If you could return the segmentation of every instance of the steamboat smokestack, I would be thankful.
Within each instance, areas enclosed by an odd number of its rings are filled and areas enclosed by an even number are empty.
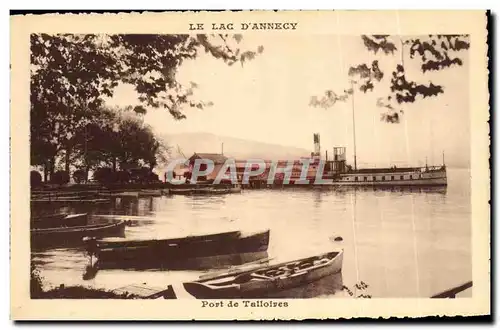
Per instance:
[[[320,137],[319,133],[315,133],[313,136],[314,140],[314,156],[316,157],[320,157],[321,153],[320,144]]]

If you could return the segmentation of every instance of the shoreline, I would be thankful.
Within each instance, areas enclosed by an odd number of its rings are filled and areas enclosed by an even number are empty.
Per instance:
[[[122,293],[117,293],[112,290],[109,290],[90,288],[78,285],[74,286],[65,286],[62,284],[58,287],[52,288],[47,290],[43,290],[37,289],[31,291],[31,299],[137,299],[138,296],[126,292]]]

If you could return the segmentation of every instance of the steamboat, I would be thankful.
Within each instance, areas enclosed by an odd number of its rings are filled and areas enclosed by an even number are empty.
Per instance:
[[[354,153],[354,167],[346,162],[346,147],[333,147],[333,159],[328,159],[328,151],[325,152],[325,158],[320,158],[319,134],[314,134],[315,151],[310,153],[312,156],[295,161],[291,165],[286,161],[280,161],[277,165],[281,172],[274,175],[274,184],[279,184],[285,182],[285,174],[282,172],[290,171],[288,182],[293,185],[296,184],[304,184],[304,178],[310,185],[317,186],[347,186],[384,187],[443,187],[447,186],[447,173],[443,155],[443,165],[433,166],[426,165],[422,167],[400,167],[396,166],[375,168],[357,168],[356,153]],[[264,182],[267,181],[270,174],[270,165],[266,163],[266,170],[258,178]],[[309,165],[304,176],[302,172],[304,159],[308,161]],[[324,182],[319,182],[320,178]]]
[[[351,86],[353,138],[354,154],[354,168],[350,165],[346,164],[346,147],[333,147],[333,160],[328,161],[328,153],[326,153],[325,175],[322,176],[333,181],[333,185],[360,186],[447,186],[447,177],[446,166],[444,160],[444,151],[442,164],[438,166],[428,166],[426,161],[425,167],[400,167],[394,166],[387,168],[370,168],[358,169],[357,165],[356,146],[356,132],[355,117],[354,94],[354,85]],[[320,147],[320,139],[319,134],[314,134],[314,141],[315,151],[311,153],[311,157],[319,160],[321,154]]]
[[[443,164],[439,166],[411,167],[399,167],[395,166],[387,168],[365,168],[359,169],[346,164],[346,147],[334,147],[333,161],[326,161],[326,178],[333,179],[333,185],[362,186],[447,186],[447,177],[446,166],[443,160]]]
[[[291,185],[298,184],[321,186],[337,186],[396,187],[434,187],[438,186],[443,187],[447,186],[447,171],[443,156],[442,165],[425,166],[421,167],[402,167],[394,166],[383,168],[358,168],[356,150],[356,131],[354,109],[354,89],[352,89],[352,107],[354,166],[346,163],[346,147],[338,146],[333,148],[333,159],[329,160],[328,151],[324,151],[326,160],[321,158],[320,137],[318,133],[313,134],[314,150],[310,155],[301,158],[292,162],[283,160],[277,162],[276,173],[270,170],[274,161],[263,161],[266,167],[262,173],[249,178],[249,182],[243,183],[244,174],[247,169],[247,161],[234,160],[238,184],[242,184],[246,188],[250,187],[254,188],[267,187],[273,184],[281,187],[288,181]],[[204,177],[207,182],[213,182],[224,162],[229,159],[224,156],[222,143],[222,154],[194,154],[190,159],[190,169],[183,175],[190,177],[195,159],[211,159],[218,169],[212,172],[209,177]],[[193,188],[172,190],[173,193],[193,193]],[[229,170],[222,181],[232,183]],[[305,173],[303,173],[303,165],[306,160],[308,165]],[[259,165],[253,165],[251,170],[256,170]],[[318,182],[319,177],[326,182]],[[233,189],[240,190],[239,186]],[[207,169],[200,166],[201,170]],[[269,179],[272,174],[273,178]]]

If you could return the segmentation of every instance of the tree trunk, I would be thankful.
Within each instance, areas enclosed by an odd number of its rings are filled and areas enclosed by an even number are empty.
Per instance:
[[[46,182],[48,181],[48,175],[49,167],[49,163],[46,161],[43,167],[43,174],[44,176],[43,181]]]
[[[53,172],[54,174],[55,164],[55,156],[53,156],[49,162],[49,167],[48,171],[49,177],[48,179],[51,180],[52,178]]]
[[[70,172],[70,148],[71,147],[67,146],[65,154],[65,170],[68,174],[69,176]]]
[[[113,157],[112,162],[113,171],[116,172],[117,168],[117,161],[116,157]]]
[[[90,169],[90,167],[88,164],[85,168],[85,175],[84,182],[86,183],[88,182],[88,178]]]

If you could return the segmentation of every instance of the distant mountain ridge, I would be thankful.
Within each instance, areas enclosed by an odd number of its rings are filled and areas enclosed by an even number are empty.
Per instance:
[[[253,158],[257,159],[276,160],[291,160],[310,156],[311,151],[301,148],[267,143],[224,136],[220,136],[209,133],[182,133],[178,134],[169,134],[161,136],[167,144],[172,147],[172,156],[177,157],[183,157],[178,153],[177,146],[179,146],[183,154],[188,158],[195,153],[221,153],[223,148],[224,156],[239,159],[249,159]]]
[[[191,157],[195,152],[200,153],[222,153],[222,143],[225,157],[234,158],[238,160],[252,159],[279,160],[295,160],[304,157],[309,157],[312,150],[312,145],[310,150],[303,148],[268,143],[225,136],[220,136],[210,133],[190,133],[168,134],[162,135],[163,140],[172,148],[172,157],[183,157],[178,151],[178,146],[187,158]],[[470,164],[468,160],[462,161],[457,154],[448,153],[446,156],[446,165],[450,168],[470,168]],[[358,159],[358,166],[365,167],[387,167],[395,165],[394,163],[386,164],[376,164],[369,161],[365,163]],[[411,162],[403,166],[423,166],[422,162]],[[433,165],[441,165],[439,161]]]

